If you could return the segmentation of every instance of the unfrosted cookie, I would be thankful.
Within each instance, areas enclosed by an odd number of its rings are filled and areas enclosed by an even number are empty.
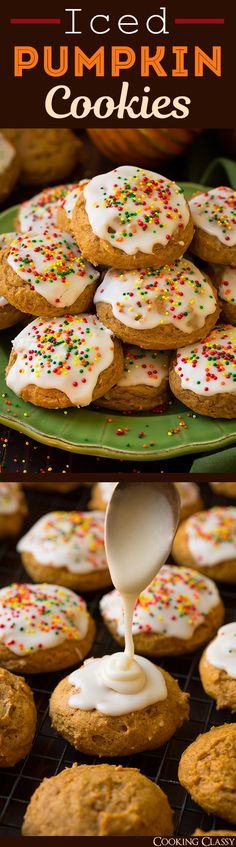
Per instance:
[[[119,714],[120,706],[120,694],[116,695],[118,712],[112,715],[106,712],[106,685],[100,684],[96,694],[100,700],[99,706],[93,705],[83,710],[79,706],[80,678],[76,672],[60,682],[55,689],[50,699],[50,714],[53,727],[80,752],[90,755],[109,756],[120,756],[133,754],[148,749],[153,749],[163,745],[187,719],[189,714],[188,695],[180,690],[178,683],[165,670],[156,668],[161,676],[162,694],[163,699],[158,700],[147,707],[131,711],[131,705],[128,710]],[[145,664],[145,673],[148,660],[137,656],[140,663]],[[87,691],[89,701],[93,704],[93,692]],[[135,694],[127,695],[129,703],[135,699]],[[97,667],[106,657],[102,659],[89,660],[97,663]],[[83,673],[86,668],[86,664],[82,668]]]
[[[231,419],[236,417],[236,368],[235,364],[236,354],[236,328],[230,325],[217,325],[204,340],[178,350],[171,363],[169,375],[170,385],[174,395],[188,407],[197,413],[211,417]]]
[[[229,324],[236,325],[236,267],[228,265],[217,265],[211,264],[208,271],[217,289],[221,310],[222,320]]]
[[[45,584],[19,584],[15,583],[0,590],[0,666],[21,673],[43,673],[62,669],[79,662],[86,656],[90,649],[94,638],[95,625],[87,610],[86,605],[83,599],[67,588]]]
[[[106,587],[111,584],[110,572],[108,568],[104,545],[104,514],[97,512],[63,511],[59,512],[52,512],[41,517],[37,522],[19,542],[16,549],[21,553],[23,566],[35,582],[52,582],[80,591],[88,591]]]
[[[149,349],[173,349],[205,337],[215,324],[219,315],[219,309],[216,292],[209,278],[204,275],[190,262],[183,258],[170,265],[166,265],[156,270],[152,268],[132,271],[118,271],[113,268],[108,271],[97,289],[94,300],[98,317],[124,341]]]
[[[216,830],[204,831],[198,828],[194,831],[193,835],[204,836],[215,836],[213,837],[222,836],[235,835],[235,831],[221,830]]]
[[[172,814],[167,797],[159,787],[136,769],[107,764],[93,765],[79,765],[75,764],[49,779],[44,779],[32,796],[25,814],[22,832],[23,836],[93,836],[111,836],[143,836],[153,835],[170,836],[173,832]]]
[[[84,148],[81,142],[70,129],[60,128],[24,128],[19,130],[15,139],[15,143],[21,164],[20,180],[24,185],[42,186],[65,179],[69,176],[77,164],[83,160],[84,156]]]
[[[50,229],[38,234],[19,234],[0,255],[0,294],[7,296],[12,305],[23,312],[42,317],[50,318],[56,315],[64,315],[69,312],[76,315],[85,312],[91,307],[99,276],[98,272],[83,258],[73,237],[69,234],[63,233],[58,229]]]
[[[208,510],[196,513],[180,524],[173,543],[173,552],[174,558],[178,564],[195,568],[210,577],[218,581],[231,582],[236,582],[236,507],[230,506],[215,506]]]
[[[20,484],[13,482],[5,482],[7,483],[0,482],[0,538],[5,538],[5,537],[18,535],[22,528],[28,510],[25,498],[20,486]]]
[[[77,317],[68,315],[63,318],[53,318],[49,321],[38,318],[26,326],[14,340],[6,373],[6,384],[16,394],[35,405],[47,408],[64,408],[70,406],[86,406],[101,396],[117,382],[123,371],[123,354],[120,343],[112,337],[112,333],[104,327],[96,316],[86,314]]]
[[[209,483],[213,491],[214,491],[218,494],[222,494],[226,497],[232,498],[236,498],[236,483],[232,482],[217,482],[209,481]]]
[[[193,800],[209,814],[214,814],[234,824],[236,823],[236,806],[235,802],[236,782],[236,722],[216,727],[212,727],[210,731],[198,736],[196,740],[185,750],[181,757],[178,774],[180,782],[190,794]]]
[[[149,267],[158,267],[181,256],[190,244],[193,236],[193,226],[188,205],[181,188],[174,182],[151,171],[131,166],[121,166],[107,173],[96,176],[87,184],[78,199],[72,214],[72,228],[83,255],[95,264],[100,264],[126,269]]]
[[[13,306],[8,301],[4,296],[0,296],[0,330],[7,328],[13,325],[19,321],[22,317],[22,313]],[[16,232],[11,232],[7,233],[0,233],[0,256],[2,250],[8,247],[12,241],[16,236]]]
[[[132,630],[135,648],[135,652],[149,656],[173,655],[184,654],[195,650],[211,638],[223,620],[224,614],[224,608],[217,588],[211,580],[199,575],[196,571],[171,565],[164,565],[152,582],[140,595],[136,604],[133,617]],[[100,602],[100,610],[105,623],[115,639],[119,644],[124,645],[124,618],[121,598],[118,591],[114,590],[104,596]]]
[[[20,205],[15,224],[17,231],[24,233],[35,233],[57,227],[57,213],[58,209],[62,204],[67,194],[68,190],[74,185],[70,183],[46,188],[42,191]]]
[[[32,745],[36,727],[36,721],[37,715],[32,691],[22,677],[14,675],[4,668],[0,668],[0,767],[12,767],[29,753]]]
[[[222,186],[193,196],[189,203],[194,225],[194,235],[191,244],[191,250],[198,256],[206,261],[221,264],[231,264],[236,262],[236,192],[230,186]]]
[[[105,511],[112,495],[117,482],[100,482],[92,485],[91,497],[89,503],[89,508],[94,510]]]
[[[3,203],[11,193],[17,181],[20,170],[20,166],[19,159],[17,155],[15,147],[12,144],[1,132],[0,134],[0,203]]]
[[[119,381],[104,397],[99,399],[98,404],[115,410],[140,411],[154,409],[163,404],[168,400],[169,392],[169,381],[168,377],[169,367],[169,358],[167,353],[163,351],[151,350],[145,351],[135,346],[126,346],[124,353],[124,373]]]
[[[221,627],[213,641],[206,648],[200,660],[199,669],[201,679],[204,690],[216,701],[217,709],[224,708],[229,708],[232,712],[236,712],[236,622],[232,622]]]
[[[73,233],[72,222],[72,217],[75,206],[79,197],[83,191],[85,186],[88,184],[88,180],[82,178],[79,182],[67,187],[67,190],[63,198],[62,202],[58,208],[57,213],[57,223],[60,228],[64,231]]]
[[[199,510],[203,507],[203,503],[199,486],[195,483],[189,482],[175,482],[174,484],[178,491],[180,498],[180,520],[184,520],[190,515]]]

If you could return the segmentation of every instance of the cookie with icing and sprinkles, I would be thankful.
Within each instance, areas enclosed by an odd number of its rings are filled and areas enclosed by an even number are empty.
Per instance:
[[[176,534],[173,545],[173,556],[178,565],[193,567],[216,581],[236,583],[236,506],[215,506],[207,510],[197,512],[181,523]]]
[[[182,189],[176,183],[157,173],[141,168],[130,166],[121,166],[107,173],[96,176],[90,180],[78,198],[72,213],[72,229],[83,254],[87,258],[94,264],[101,264],[123,269],[143,268],[151,266],[155,268],[182,256],[193,238],[193,225],[190,211]]]
[[[0,590],[0,665],[11,671],[26,673],[36,673],[54,671],[79,663],[90,650],[94,637],[95,625],[87,610],[85,601],[79,596],[67,588],[51,584],[22,584],[14,583]]]
[[[100,274],[84,259],[73,237],[69,234],[63,233],[57,228],[50,228],[42,233],[20,234],[15,237],[6,249],[2,250],[0,257],[0,294],[7,297],[10,303],[16,308],[25,313],[43,317],[50,317],[56,315],[64,315],[69,311],[77,315],[90,309]]]
[[[169,382],[168,378],[169,364],[169,357],[167,352],[154,350],[144,350],[135,346],[130,345],[125,348],[124,353],[124,373],[119,381],[104,397],[99,399],[98,405],[117,410],[137,411],[150,410],[160,407],[168,401],[169,393]]]
[[[211,579],[204,577],[194,570],[167,564],[163,566],[151,583],[140,595],[136,603],[133,618],[132,631],[136,653],[154,656],[183,654],[197,649],[215,634],[224,617],[224,608],[217,587]],[[103,596],[100,602],[100,609],[104,622],[117,642],[124,645],[124,618],[121,599],[119,592],[115,590]]]
[[[57,223],[57,214],[58,210],[63,203],[68,191],[73,188],[73,183],[70,183],[46,188],[21,204],[15,222],[16,230],[22,233],[38,233],[50,229],[54,229]]]
[[[85,314],[77,317],[69,315],[49,320],[38,318],[26,326],[14,340],[6,373],[6,383],[14,393],[37,406],[56,409],[71,406],[86,406],[101,396],[117,382],[123,371],[123,352],[119,342],[106,327],[104,327],[95,315]]]
[[[191,249],[194,253],[205,261],[220,264],[229,264],[236,263],[236,191],[228,186],[221,186],[193,196],[189,203],[194,225],[194,236],[191,245]]]
[[[218,291],[219,302],[220,304],[222,321],[236,326],[236,266],[232,265],[220,265],[210,264],[208,272],[211,278]]]
[[[0,295],[0,330],[3,329],[8,328],[18,322],[22,317],[21,311],[17,310],[8,300],[8,299]],[[5,233],[0,233],[0,255],[2,250],[8,247],[13,239],[17,236],[15,232],[9,232]]]
[[[169,376],[171,388],[176,397],[192,410],[196,412],[210,417],[232,419],[236,417],[236,327],[219,323],[203,341],[178,349],[171,363]]]

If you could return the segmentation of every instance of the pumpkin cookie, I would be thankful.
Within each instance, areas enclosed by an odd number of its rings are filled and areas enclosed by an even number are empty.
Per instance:
[[[87,610],[84,600],[69,589],[47,584],[19,584],[15,583],[0,590],[0,624],[1,630],[0,653],[0,665],[10,670],[22,673],[41,673],[59,670],[80,662],[89,651],[93,642],[95,630],[95,625]]]
[[[83,255],[95,264],[102,264],[123,269],[143,268],[152,266],[157,268],[180,257],[188,247],[193,237],[193,226],[188,205],[182,190],[177,184],[154,172],[131,166],[121,166],[107,173],[94,177],[85,187],[78,199],[72,214],[72,228]]]
[[[215,418],[224,418],[231,419],[236,417],[236,372],[235,367],[236,345],[236,329],[230,325],[217,325],[205,339],[193,345],[189,345],[178,350],[171,363],[169,377],[170,385],[174,395],[192,410],[200,414]]]
[[[209,480],[210,487],[211,485],[212,490],[218,494],[222,494],[226,497],[232,498],[236,498],[236,483],[232,482],[210,482]]]
[[[171,565],[165,565],[149,586],[142,593],[139,597],[134,612],[132,630],[135,648],[135,652],[149,656],[174,655],[184,654],[193,651],[210,639],[224,619],[224,609],[218,590],[212,581],[199,575],[196,571]],[[100,602],[100,610],[105,623],[117,642],[123,646],[124,642],[124,619],[121,598],[118,591],[114,590],[104,596]]]
[[[236,807],[235,802],[236,780],[236,723],[213,727],[210,731],[198,736],[196,740],[184,751],[180,761],[178,776],[180,782],[190,794],[193,800],[209,814],[214,814],[236,825]]]
[[[50,482],[40,483],[36,481],[32,483],[22,483],[24,487],[29,488],[38,489],[44,491],[57,491],[61,493],[67,493],[74,490],[79,487],[79,482],[63,483],[57,482],[55,479],[55,482]]]
[[[38,233],[52,228],[54,230],[57,224],[57,213],[58,209],[63,203],[68,191],[74,186],[71,182],[70,184],[60,185],[45,188],[45,189],[20,205],[15,223],[16,229],[22,233]]]
[[[120,344],[95,316],[86,314],[76,317],[68,315],[63,318],[53,318],[48,321],[38,318],[24,328],[20,334],[14,339],[6,374],[6,384],[19,396],[35,405],[47,408],[65,408],[69,406],[85,406],[102,396],[118,381],[123,371],[123,354]]]
[[[109,502],[117,482],[99,482],[92,485],[91,498],[89,502],[89,508],[94,510],[105,511]]]
[[[222,186],[203,193],[194,195],[189,203],[195,229],[193,239],[191,243],[191,251],[206,261],[221,264],[229,264],[236,263],[236,191],[227,186]]]
[[[25,815],[22,831],[22,836],[111,836],[143,836],[153,835],[170,836],[173,832],[172,814],[167,797],[159,787],[136,769],[107,764],[93,765],[80,765],[74,764],[71,768],[65,769],[55,776],[43,780],[32,796]]]
[[[11,142],[9,141],[0,132],[0,203],[3,203],[11,193],[18,179],[20,170],[20,163],[15,149]]]
[[[203,507],[203,503],[199,486],[195,483],[183,482],[173,482],[178,491],[180,498],[180,520],[186,519],[189,515],[193,514],[198,511]]]
[[[13,307],[4,296],[0,296],[0,330],[7,328],[13,325],[19,321],[22,317],[22,313]],[[8,247],[16,236],[16,232],[6,233],[0,234],[0,256],[2,250]]]
[[[53,582],[80,591],[96,590],[111,585],[111,578],[107,563],[104,545],[104,514],[97,512],[84,512],[73,511],[69,512],[53,512],[43,516],[18,543],[17,549],[21,554],[24,567],[35,582]]]
[[[208,646],[205,650],[201,658],[199,669],[202,685],[207,694],[216,700],[217,709],[224,708],[229,708],[232,712],[236,712],[236,622],[225,624],[220,628],[216,637]]]
[[[81,142],[70,129],[60,128],[35,128],[29,129],[24,128],[18,131],[15,141],[16,148],[20,158],[21,166],[20,180],[24,185],[42,186],[62,180],[66,179],[74,169],[77,163],[83,161],[84,157],[84,148]]]
[[[32,745],[36,727],[36,721],[37,715],[32,691],[22,677],[14,675],[4,668],[0,668],[0,767],[12,767],[29,753]]]
[[[3,538],[18,535],[22,528],[28,510],[24,495],[19,484],[14,482],[0,483],[0,484],[0,538]]]
[[[216,506],[208,510],[196,513],[180,524],[173,542],[173,557],[179,565],[193,567],[217,581],[230,582],[236,582],[236,508],[232,506]]]
[[[148,749],[153,749],[163,745],[187,719],[189,714],[188,695],[180,690],[177,681],[170,676],[167,672],[152,665],[148,660],[141,657],[135,658],[144,668],[147,676],[149,664],[154,669],[157,676],[157,689],[161,685],[161,692],[160,699],[148,706],[134,710],[136,705],[130,706],[135,701],[136,695],[125,695],[130,705],[120,712],[120,702],[121,696],[114,691],[114,698],[113,707],[118,709],[111,714],[107,711],[106,692],[111,690],[100,679],[97,693],[87,690],[86,679],[87,668],[90,662],[96,663],[98,674],[100,665],[107,657],[100,659],[92,659],[82,666],[82,678],[77,671],[59,683],[52,694],[50,702],[50,714],[53,727],[80,752],[90,755],[109,756],[120,756],[133,754]],[[81,684],[90,705],[80,709],[80,696]],[[93,698],[93,692],[98,700],[97,708]]]
[[[218,291],[219,301],[221,309],[222,320],[229,324],[236,325],[236,267],[227,265],[209,265],[209,273]]]
[[[57,226],[65,232],[69,232],[73,234],[72,223],[72,215],[79,196],[80,196],[84,189],[85,185],[89,184],[87,179],[82,179],[77,183],[73,185],[67,187],[67,190],[63,198],[63,202],[59,205],[56,218],[57,220]]]
[[[234,835],[235,837],[235,831],[222,830],[218,830],[204,831],[200,829],[197,828],[194,832],[193,834],[195,835],[202,836],[212,836],[217,837],[215,836]]]
[[[71,314],[78,315],[91,307],[99,276],[98,272],[83,258],[75,241],[71,235],[63,233],[57,229],[49,229],[40,234],[18,235],[0,255],[0,294],[7,296],[12,305],[23,312],[38,316],[49,318],[57,315],[65,315],[70,310]]]
[[[124,352],[124,373],[119,381],[104,397],[99,399],[98,405],[117,410],[138,411],[149,410],[154,409],[163,404],[168,400],[169,390],[168,368],[169,362],[168,356],[165,352],[153,350],[146,351],[134,346],[128,346]]]
[[[216,322],[219,315],[219,309],[216,292],[209,278],[203,275],[192,263],[184,258],[156,270],[152,268],[139,271],[123,271],[109,270],[97,289],[94,300],[99,318],[124,341],[149,349],[173,349],[205,337]]]

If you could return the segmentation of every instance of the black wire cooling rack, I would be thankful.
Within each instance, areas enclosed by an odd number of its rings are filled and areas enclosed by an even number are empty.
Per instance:
[[[201,733],[205,732],[213,725],[218,725],[234,720],[228,710],[216,711],[214,702],[205,694],[200,681],[198,670],[200,652],[196,654],[159,661],[160,666],[164,666],[179,682],[181,688],[190,694],[191,710],[190,719],[165,746],[159,749],[120,759],[109,759],[111,763],[119,763],[125,766],[139,767],[142,773],[160,785],[168,797],[174,813],[176,834],[191,835],[197,826],[205,830],[227,828],[227,822],[206,815],[192,800],[178,781],[178,765],[180,757],[185,748]],[[59,681],[68,671],[60,673],[33,676],[26,678],[33,690],[38,713],[37,732],[31,752],[24,761],[9,769],[0,769],[0,836],[19,836],[25,811],[31,796],[44,777],[51,777],[74,763],[93,763],[106,760],[81,755],[52,730],[48,712],[48,704],[51,693]],[[87,487],[80,487],[77,491],[64,495],[28,489],[27,496],[29,507],[29,517],[25,529],[46,512],[54,509],[86,508],[89,496]],[[13,581],[25,581],[29,579],[21,566],[20,559],[15,550],[15,541],[5,541],[0,546],[0,585],[3,586]],[[96,621],[96,637],[92,651],[93,655],[98,656],[115,651],[117,647],[99,617],[99,602],[102,592],[86,597],[90,611]],[[226,622],[235,619],[236,586],[222,586],[220,590],[226,610]],[[213,496],[208,486],[202,485],[202,491],[205,503],[208,506],[216,502],[230,502]]]

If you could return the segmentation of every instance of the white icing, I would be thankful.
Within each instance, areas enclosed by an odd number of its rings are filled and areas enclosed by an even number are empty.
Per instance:
[[[54,318],[48,321],[38,318],[26,326],[13,341],[13,348],[17,355],[16,360],[9,371],[6,378],[7,386],[13,390],[19,396],[25,387],[33,384],[46,389],[58,389],[66,394],[72,404],[78,407],[88,405],[92,400],[93,392],[98,380],[100,373],[110,366],[113,360],[114,352],[114,345],[111,332],[103,326],[96,316],[87,314],[75,317]]]
[[[132,625],[132,635],[154,633],[161,636],[174,637],[184,640],[190,639],[196,629],[203,623],[209,611],[220,602],[220,596],[216,586],[213,581],[193,570],[187,568],[170,565],[164,565],[148,587],[140,594],[135,606]],[[105,622],[114,623],[116,627],[118,635],[124,637],[124,619],[121,595],[115,590],[105,595],[100,602],[100,610]]]
[[[236,621],[223,626],[219,629],[216,637],[208,646],[206,650],[206,658],[209,663],[215,667],[224,671],[232,678],[236,679]]]
[[[70,307],[82,293],[86,287],[98,279],[99,273],[83,257],[73,237],[67,233],[63,233],[58,229],[44,231],[45,234],[19,235],[10,245],[7,262],[13,270],[24,282],[28,286],[46,299],[56,309]]]
[[[197,395],[206,396],[210,396],[220,393],[236,393],[236,328],[230,325],[223,326],[217,324],[211,332],[203,342],[200,341],[177,350],[176,359],[174,365],[174,369],[180,378],[182,388],[193,390]]]
[[[81,640],[85,637],[88,627],[88,616],[84,600],[72,591],[63,587],[43,583],[41,584],[13,584],[4,588],[0,589],[0,642],[4,643],[11,651],[19,656],[24,655],[38,649],[47,649],[53,647],[67,639]]]
[[[159,351],[143,350],[135,346],[126,347],[124,362],[124,374],[116,385],[126,388],[137,385],[146,385],[157,388],[161,385],[162,381],[168,377],[168,365],[169,357],[167,353]]]
[[[179,229],[181,238],[181,230],[185,228],[189,220],[189,210],[182,191],[179,186],[162,176],[151,171],[131,166],[121,166],[105,174],[95,176],[87,185],[84,190],[85,205],[90,224],[94,233],[114,247],[132,256],[138,251],[145,253],[152,253],[156,244],[166,245],[173,234]]]
[[[215,312],[216,306],[216,300],[211,287],[202,273],[188,260],[182,259],[156,270],[152,269],[127,271],[108,270],[98,288],[95,295],[94,303],[103,302],[110,304],[115,318],[131,328],[141,331],[164,325],[172,325],[183,332],[190,333],[195,329],[203,327],[207,316]]]
[[[180,497],[181,507],[185,507],[186,505],[193,504],[200,499],[200,490],[198,485],[194,483],[184,482],[175,483],[177,489]]]
[[[236,267],[226,266],[217,266],[217,270],[216,272],[217,276],[218,288],[219,297],[223,300],[236,306]]]
[[[191,554],[196,563],[205,567],[218,564],[221,562],[232,560],[236,558],[236,507],[230,506],[221,507],[217,506],[205,511],[199,512],[189,518],[186,524],[186,530],[188,541],[188,547]]]
[[[18,483],[10,482],[4,483],[0,482],[0,515],[8,514],[12,514],[18,511],[21,506],[22,500],[22,495],[20,487]]]
[[[0,174],[3,174],[5,170],[7,170],[11,164],[15,156],[15,150],[11,143],[0,133]]]
[[[19,225],[21,233],[37,233],[45,229],[54,228],[57,221],[57,214],[58,210],[63,204],[68,191],[73,189],[73,184],[66,184],[47,188],[22,204],[19,211]]]
[[[72,689],[69,698],[69,707],[90,710],[96,709],[103,714],[116,716],[130,713],[143,709],[147,706],[166,699],[167,691],[164,678],[160,670],[148,660],[140,656],[135,656],[135,661],[130,660],[125,668],[121,662],[122,652],[98,659],[88,659],[81,668],[70,674],[69,679]],[[139,670],[143,686],[139,689]],[[114,675],[111,677],[111,667]],[[109,659],[109,674],[108,672],[108,661]],[[116,690],[118,677],[118,690]],[[136,686],[138,679],[138,691]]]
[[[83,178],[72,190],[69,190],[63,203],[63,207],[70,221],[72,219],[72,215],[74,208],[81,193],[84,187],[89,181]]]
[[[13,239],[17,238],[17,233],[15,232],[7,232],[3,233],[0,233],[0,250],[9,247]]]
[[[104,545],[104,514],[97,512],[53,512],[43,516],[18,543],[17,550],[21,553],[30,553],[38,563],[56,568],[63,567],[67,568],[70,572],[79,574],[102,570],[107,567]]]
[[[195,225],[205,232],[215,237],[226,246],[231,247],[236,244],[236,191],[227,186],[222,186],[195,196],[189,202],[191,212],[193,219]]]

